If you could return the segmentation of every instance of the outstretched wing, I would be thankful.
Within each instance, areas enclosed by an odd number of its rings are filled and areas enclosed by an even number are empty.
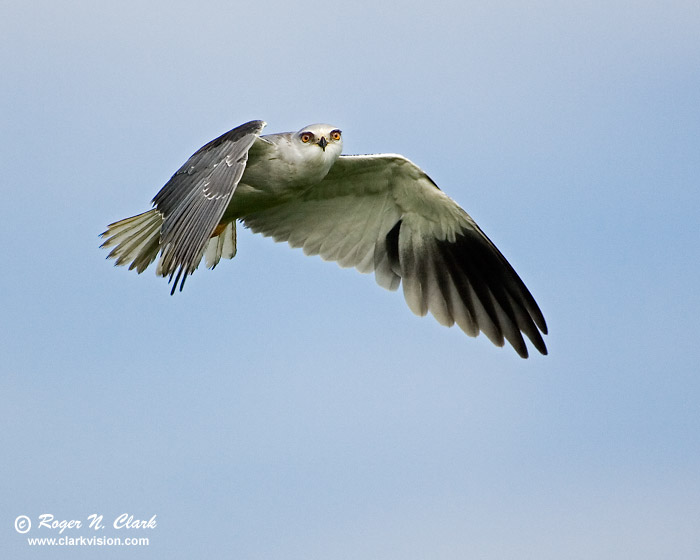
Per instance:
[[[175,277],[171,293],[175,291],[178,281],[183,289],[187,275],[193,273],[200,261],[212,234],[219,223],[245,169],[249,149],[266,124],[259,120],[246,123],[220,136],[199,149],[172,177],[153,199],[154,206],[163,218],[160,234],[161,255],[157,272],[163,276],[169,276],[169,282]]]
[[[429,310],[442,325],[450,326],[456,323],[471,337],[482,331],[495,345],[502,346],[507,339],[521,357],[528,357],[528,351],[522,335],[524,333],[542,354],[548,353],[541,334],[547,332],[545,320],[533,297],[509,263],[468,214],[438,188],[422,170],[402,156],[390,154],[366,156],[341,156],[322,182],[280,205],[245,216],[243,220],[252,230],[302,248],[307,255],[319,254],[323,259],[336,261],[343,267],[354,266],[363,273],[374,270],[378,284],[393,291],[402,282],[405,299],[413,312],[423,317]]]

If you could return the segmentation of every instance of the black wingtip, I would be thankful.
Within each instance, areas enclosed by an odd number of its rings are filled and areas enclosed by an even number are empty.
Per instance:
[[[177,275],[174,270],[170,275],[168,281],[169,284],[172,283],[172,287],[170,293],[171,297],[177,291],[182,292],[187,278],[188,277],[188,273],[182,265],[177,270]],[[177,288],[179,283],[179,289]]]

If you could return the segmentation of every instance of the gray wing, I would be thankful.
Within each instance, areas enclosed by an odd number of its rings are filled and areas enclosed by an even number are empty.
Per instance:
[[[169,282],[175,278],[171,293],[175,291],[179,281],[181,291],[187,276],[197,268],[211,236],[227,207],[245,169],[249,149],[266,124],[259,120],[246,123],[220,136],[199,149],[172,177],[153,199],[153,204],[163,218],[160,235],[161,256],[158,266],[158,274],[169,277]]]
[[[387,289],[397,289],[402,282],[405,299],[413,312],[423,317],[429,310],[442,325],[451,326],[456,322],[467,335],[476,336],[481,330],[495,345],[502,346],[507,339],[521,357],[528,357],[528,351],[522,335],[524,333],[542,355],[548,353],[541,334],[547,332],[545,320],[533,297],[512,267],[466,212],[440,190],[420,168],[402,156],[390,154],[369,156],[341,156],[323,181],[298,196],[275,207],[245,216],[243,220],[252,230],[302,248],[305,253],[336,261],[343,267],[353,266],[362,272],[374,271],[378,283]]]

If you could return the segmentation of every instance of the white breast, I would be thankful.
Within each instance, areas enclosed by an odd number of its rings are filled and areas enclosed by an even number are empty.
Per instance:
[[[316,144],[304,144],[297,140],[292,133],[270,135],[263,138],[269,143],[269,148],[263,151],[252,152],[241,182],[252,186],[259,190],[276,192],[291,188],[310,186],[319,183],[328,173],[330,169],[340,155],[342,147],[336,144],[328,145],[325,151]]]

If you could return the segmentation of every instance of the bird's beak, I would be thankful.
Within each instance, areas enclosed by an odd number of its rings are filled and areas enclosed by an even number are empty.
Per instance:
[[[322,136],[318,142],[318,145],[322,148],[323,152],[328,144],[328,143],[325,137]]]

